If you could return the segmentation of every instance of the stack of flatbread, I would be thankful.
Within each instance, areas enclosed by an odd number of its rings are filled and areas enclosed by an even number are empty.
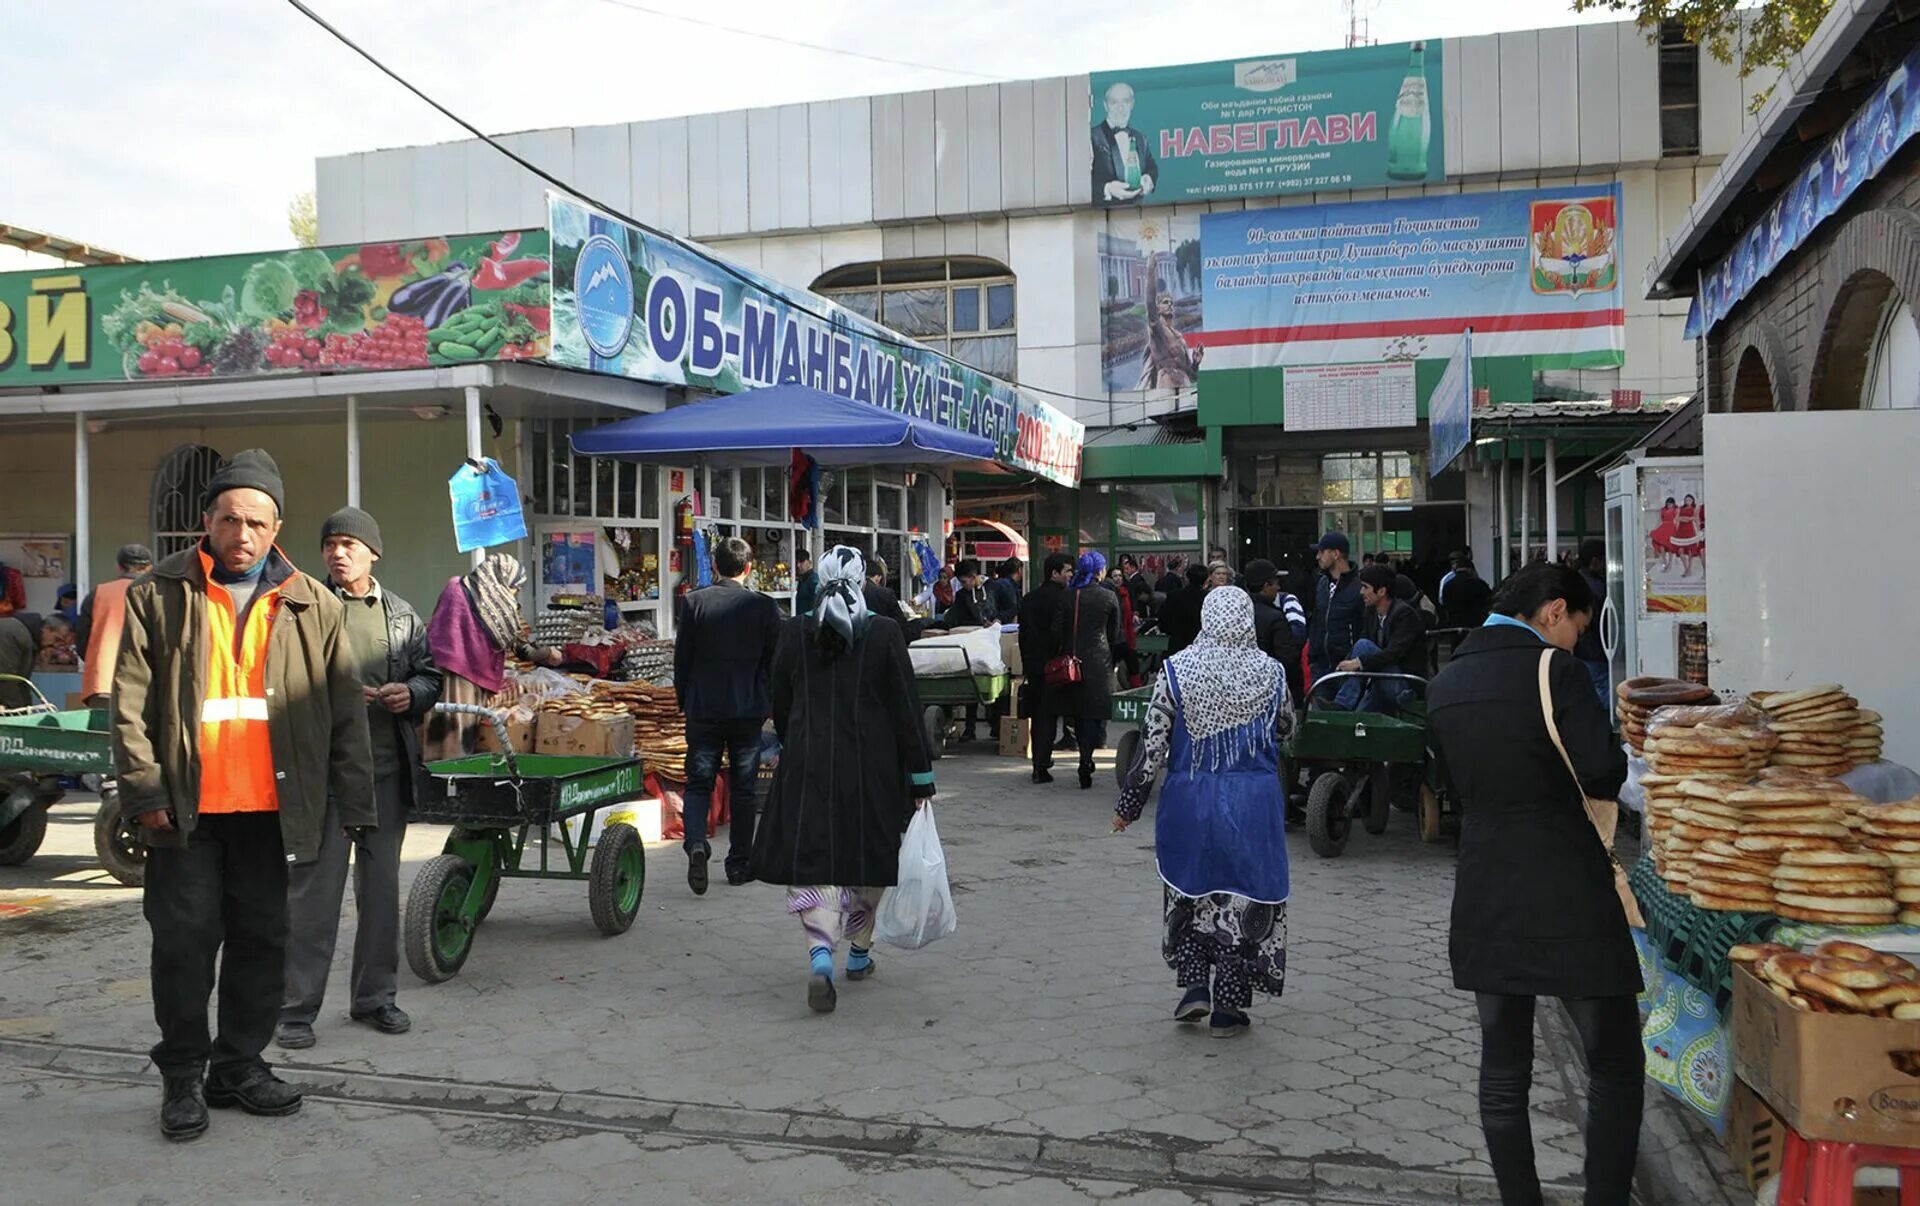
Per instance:
[[[1883,735],[1879,714],[1859,709],[1858,702],[1839,685],[1829,684],[1802,690],[1782,692],[1755,692],[1749,700],[1764,711],[1779,741],[1770,758],[1773,765],[1797,767],[1828,776],[1842,776],[1864,761],[1879,760]]]
[[[1687,799],[1680,787],[1686,782],[1684,777],[1649,773],[1641,777],[1640,783],[1646,794],[1644,813],[1647,846],[1657,873],[1672,887],[1677,879],[1679,892],[1685,892],[1686,876],[1669,865],[1667,847],[1672,828],[1676,823],[1672,815],[1676,808],[1684,806]]]
[[[1616,690],[1616,711],[1624,737],[1636,755],[1644,755],[1648,723],[1654,711],[1664,706],[1697,704],[1718,699],[1707,686],[1683,680],[1655,677],[1640,677],[1623,682]]]
[[[1862,822],[1860,840],[1862,846],[1879,854],[1890,864],[1894,881],[1892,895],[1898,907],[1898,919],[1902,924],[1920,925],[1920,796],[1903,802],[1888,804],[1867,804],[1858,811]]]
[[[1780,902],[1780,873],[1787,856],[1808,853],[1845,853],[1851,838],[1842,807],[1812,789],[1769,785],[1746,785],[1721,779],[1688,779],[1679,784],[1680,803],[1670,811],[1673,822],[1666,839],[1666,864],[1686,873],[1685,893],[1702,909],[1743,912],[1775,912]]]
[[[1645,724],[1643,751],[1650,768],[1656,775],[1746,781],[1767,764],[1776,740],[1759,712],[1741,705],[1719,706],[1667,706],[1656,709]]]
[[[1813,923],[1841,926],[1868,926],[1893,924],[1900,909],[1895,900],[1890,860],[1882,853],[1869,849],[1840,850],[1800,850],[1783,853],[1774,881],[1777,902],[1772,911],[1778,916]]]

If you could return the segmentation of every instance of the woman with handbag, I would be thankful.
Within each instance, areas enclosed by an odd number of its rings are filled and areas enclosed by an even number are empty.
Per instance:
[[[1121,605],[1117,594],[1101,587],[1106,567],[1105,557],[1094,549],[1080,553],[1067,602],[1053,618],[1052,630],[1057,645],[1065,651],[1046,667],[1047,683],[1059,690],[1074,721],[1079,753],[1079,786],[1084,790],[1092,787],[1095,751],[1103,745],[1113,689],[1114,649],[1122,643]]]
[[[1631,1193],[1643,1099],[1643,1054],[1636,1000],[1643,981],[1629,926],[1638,917],[1611,849],[1616,795],[1627,774],[1627,760],[1584,667],[1570,652],[1600,606],[1578,571],[1537,563],[1515,574],[1497,591],[1487,623],[1464,639],[1428,691],[1428,737],[1461,801],[1464,816],[1451,921],[1450,953],[1456,987],[1476,994],[1483,1035],[1479,1095],[1483,1129],[1504,1204],[1541,1203],[1528,1114],[1536,997],[1551,996],[1562,1000],[1585,1049],[1589,1075],[1585,1201],[1592,1206],[1625,1206]]]
[[[1279,773],[1282,745],[1292,733],[1293,713],[1283,666],[1261,654],[1255,637],[1253,600],[1242,590],[1216,590],[1204,599],[1201,635],[1191,647],[1167,659],[1144,720],[1142,740],[1121,790],[1112,830],[1118,834],[1140,817],[1161,767],[1168,769],[1156,817],[1156,863],[1165,887],[1162,953],[1185,992],[1173,1015],[1181,1023],[1208,1021],[1213,1037],[1234,1037],[1249,1028],[1248,1009],[1255,991],[1279,996],[1285,982],[1289,869],[1285,827],[1285,787]]]

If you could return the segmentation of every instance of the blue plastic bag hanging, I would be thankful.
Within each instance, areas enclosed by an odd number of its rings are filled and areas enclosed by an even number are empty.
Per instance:
[[[524,539],[528,534],[518,486],[492,458],[469,459],[448,479],[458,551],[463,553]]]
[[[708,533],[704,525],[695,524],[691,538],[695,588],[705,588],[714,584],[711,560],[711,546]]]

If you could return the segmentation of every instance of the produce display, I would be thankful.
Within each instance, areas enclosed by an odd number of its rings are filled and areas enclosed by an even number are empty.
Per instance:
[[[260,375],[281,372],[408,368],[544,356],[548,350],[550,274],[545,235],[535,232],[296,250],[255,260],[231,257],[168,264],[165,278],[140,265],[112,271],[144,273],[119,293],[118,303],[99,297],[101,334],[118,354],[125,377],[132,380]]]
[[[1636,755],[1644,755],[1647,722],[1654,709],[1667,706],[1698,704],[1708,701],[1717,701],[1717,697],[1711,689],[1700,684],[1669,678],[1644,677],[1627,680],[1616,689],[1616,712],[1625,739]]]
[[[658,764],[675,773],[682,774],[687,748],[684,718],[679,710],[674,690],[671,686],[661,687],[643,683],[595,682],[592,687],[595,696],[603,705],[616,707],[634,719],[636,753],[650,764]]]
[[[1820,774],[1843,775],[1860,765],[1880,760],[1884,736],[1879,713],[1861,709],[1857,701],[1838,685],[1827,685],[1791,692],[1754,692],[1748,700],[1766,714],[1769,726],[1780,738],[1770,762],[1774,765],[1800,767]]]
[[[1806,954],[1778,944],[1739,944],[1729,950],[1733,963],[1746,966],[1763,985],[1798,1010],[1819,1013],[1841,1013],[1907,1020],[1920,1019],[1920,970],[1906,959],[1849,941],[1830,941]],[[1894,1066],[1905,1075],[1920,1075],[1920,1053],[1897,1052]]]

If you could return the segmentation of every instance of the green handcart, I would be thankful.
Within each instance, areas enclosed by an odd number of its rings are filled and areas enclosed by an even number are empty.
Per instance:
[[[1310,845],[1323,858],[1337,857],[1344,851],[1356,816],[1370,835],[1384,834],[1393,808],[1417,812],[1421,840],[1439,842],[1445,817],[1453,811],[1444,775],[1426,740],[1425,678],[1399,673],[1358,671],[1333,673],[1317,678],[1306,693],[1307,702],[1284,754],[1283,774],[1291,797],[1303,772],[1310,781],[1305,807],[1305,826]],[[1418,690],[1418,697],[1403,702],[1395,715],[1314,706],[1315,702],[1349,680],[1399,682]]]
[[[409,965],[422,980],[441,983],[458,973],[471,952],[475,931],[492,909],[503,878],[587,881],[591,918],[605,936],[626,933],[637,915],[645,884],[645,851],[637,828],[624,822],[608,823],[594,842],[592,813],[643,794],[643,765],[638,758],[514,754],[510,751],[428,763],[426,768],[439,788],[412,808],[410,820],[453,825],[442,853],[427,862],[413,880],[405,910],[402,939]],[[493,712],[460,705],[437,705],[437,710],[476,712],[488,718],[504,736],[505,726]]]
[[[48,809],[64,797],[63,779],[87,775],[102,776],[101,802],[94,821],[94,844],[103,868],[120,883],[137,887],[143,883],[146,850],[132,824],[121,819],[117,792],[112,780],[111,737],[106,709],[61,711],[55,708],[29,679],[4,674],[1,678],[26,684],[41,701],[26,708],[0,712],[0,865],[19,865],[34,856],[45,838]]]
[[[1112,695],[1110,705],[1110,721],[1115,730],[1108,734],[1116,749],[1115,774],[1119,785],[1124,786],[1127,773],[1137,753],[1141,735],[1141,728],[1154,688],[1150,685],[1116,692]]]
[[[915,668],[915,683],[923,710],[921,718],[930,755],[934,760],[942,757],[953,727],[953,711],[970,707],[982,712],[1006,696],[1012,678],[1006,671],[996,674],[978,674],[963,646],[923,640],[910,647],[915,651],[929,651],[937,655],[930,669]]]

